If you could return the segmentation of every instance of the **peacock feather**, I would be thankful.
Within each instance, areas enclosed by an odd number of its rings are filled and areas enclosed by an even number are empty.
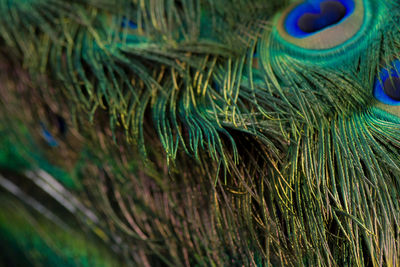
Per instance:
[[[0,0],[0,262],[7,266],[397,266],[400,262],[400,4],[397,0],[307,0],[303,1],[261,0],[71,0]]]

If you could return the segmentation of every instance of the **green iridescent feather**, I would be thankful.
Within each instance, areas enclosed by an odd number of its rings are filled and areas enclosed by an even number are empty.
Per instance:
[[[383,67],[398,59],[400,35],[397,25],[400,18],[400,6],[396,1],[356,0],[351,25],[343,22],[303,39],[289,36],[284,15],[297,7],[285,1],[198,0],[83,1],[39,0],[21,1],[0,0],[0,176],[1,185],[0,230],[10,243],[8,256],[0,257],[1,261],[37,265],[95,266],[120,264],[144,266],[396,266],[399,262],[400,140],[399,111],[397,107],[380,103],[372,92]],[[67,228],[56,225],[60,220]]]

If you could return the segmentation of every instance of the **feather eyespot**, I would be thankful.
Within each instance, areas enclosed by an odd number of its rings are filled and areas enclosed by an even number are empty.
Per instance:
[[[400,61],[396,60],[391,64],[387,67],[381,69],[375,81],[373,94],[376,99],[384,104],[395,106],[400,106]]]
[[[124,16],[121,23],[121,27],[123,28],[127,28],[135,30],[138,29],[138,25],[134,22],[133,21],[128,19],[125,17]]]
[[[281,15],[277,23],[277,29],[280,36],[290,43],[303,48],[316,50],[329,49],[344,43],[355,35],[360,29],[364,20],[364,0],[308,0],[308,1],[295,4],[287,8]]]
[[[56,140],[61,138],[61,139],[66,137],[67,131],[67,124],[65,120],[61,115],[49,113],[48,121],[50,126],[53,126],[49,128],[48,128],[46,124],[42,121],[40,122],[41,134],[44,139],[49,146],[53,147],[57,147],[60,143]]]
[[[56,139],[47,128],[43,122],[40,123],[41,130],[41,134],[43,138],[50,147],[57,147],[58,145],[58,143]]]
[[[341,1],[330,0],[324,1],[319,0],[314,2],[307,2],[299,5],[289,12],[284,23],[285,29],[291,35],[299,38],[303,38],[317,33],[335,25],[341,22],[351,15],[354,10],[354,2],[341,0]]]

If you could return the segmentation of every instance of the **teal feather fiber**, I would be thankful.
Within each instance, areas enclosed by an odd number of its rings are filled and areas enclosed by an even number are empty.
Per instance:
[[[286,32],[285,14],[298,7],[295,2],[272,0],[122,0],[116,1],[0,0],[0,231],[3,237],[0,260],[4,265],[111,266],[394,266],[400,265],[400,110],[374,98],[373,91],[382,70],[400,57],[400,4],[393,0],[354,0],[356,10],[346,20],[315,33],[309,38],[295,38]]]

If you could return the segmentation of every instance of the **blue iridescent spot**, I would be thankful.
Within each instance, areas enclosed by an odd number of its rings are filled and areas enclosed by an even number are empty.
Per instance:
[[[373,95],[376,99],[385,104],[396,106],[400,106],[400,61],[396,60],[389,66],[382,69],[381,70],[378,77],[377,77],[375,82]]]
[[[285,28],[287,32],[294,37],[303,38],[313,35],[325,29],[336,25],[350,16],[353,12],[355,8],[354,0],[309,0],[295,7],[287,16],[285,22]]]
[[[125,28],[136,29],[138,28],[138,25],[134,22],[130,20],[125,17],[123,19],[122,18],[121,27]]]
[[[49,146],[53,147],[57,147],[58,146],[58,142],[57,141],[53,136],[48,130],[44,124],[44,123],[41,122],[40,124],[41,128],[41,132],[42,136],[45,140]]]

